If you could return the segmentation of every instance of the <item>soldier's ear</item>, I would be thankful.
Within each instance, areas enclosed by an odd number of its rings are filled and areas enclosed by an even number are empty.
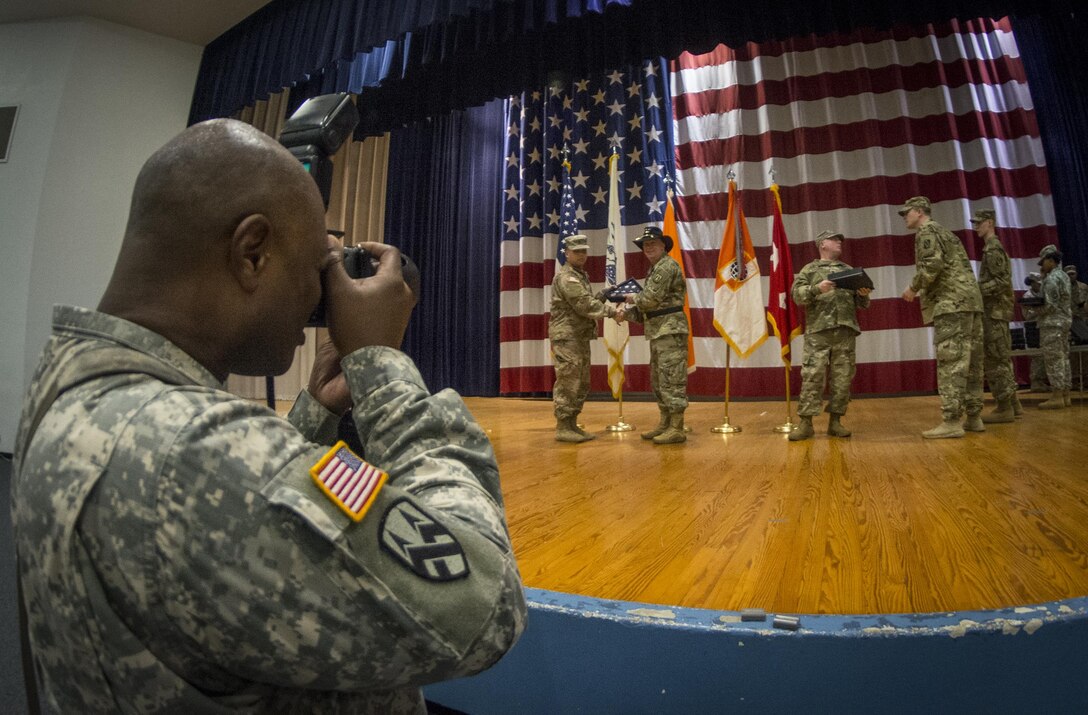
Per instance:
[[[249,292],[255,291],[261,275],[267,266],[273,232],[271,223],[267,217],[262,214],[252,214],[243,218],[236,227],[229,240],[229,260],[230,270],[243,289]]]

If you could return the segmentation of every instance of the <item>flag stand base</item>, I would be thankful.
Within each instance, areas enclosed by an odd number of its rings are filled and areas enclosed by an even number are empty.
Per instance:
[[[624,422],[622,419],[618,422],[607,426],[606,431],[615,433],[632,431],[636,428],[631,424]]]
[[[782,424],[778,425],[773,428],[773,431],[777,433],[787,433],[791,432],[793,428],[797,426],[797,424],[791,422],[787,422]]]
[[[743,431],[740,426],[730,424],[727,419],[722,424],[711,428],[710,432],[721,434],[737,433]]]

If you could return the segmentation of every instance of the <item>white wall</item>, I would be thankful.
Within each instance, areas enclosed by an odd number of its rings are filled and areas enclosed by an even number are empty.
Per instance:
[[[22,397],[49,331],[53,303],[68,303],[95,307],[105,287],[120,245],[135,176],[149,155],[185,126],[203,48],[98,20],[78,18],[58,21],[0,25],[0,105],[20,104],[8,163],[0,163],[0,452],[13,452]]]

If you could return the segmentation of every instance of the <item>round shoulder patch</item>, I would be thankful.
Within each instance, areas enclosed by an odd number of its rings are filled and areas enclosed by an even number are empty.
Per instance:
[[[469,575],[469,566],[463,548],[449,530],[407,499],[398,499],[386,510],[379,529],[381,546],[412,572],[425,579],[435,581],[452,581]]]

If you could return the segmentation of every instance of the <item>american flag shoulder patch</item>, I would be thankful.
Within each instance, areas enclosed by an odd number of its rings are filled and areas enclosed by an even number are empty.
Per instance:
[[[378,493],[388,478],[387,473],[368,463],[352,452],[345,442],[339,441],[309,470],[315,484],[341,509],[357,522],[361,520],[374,501]]]

